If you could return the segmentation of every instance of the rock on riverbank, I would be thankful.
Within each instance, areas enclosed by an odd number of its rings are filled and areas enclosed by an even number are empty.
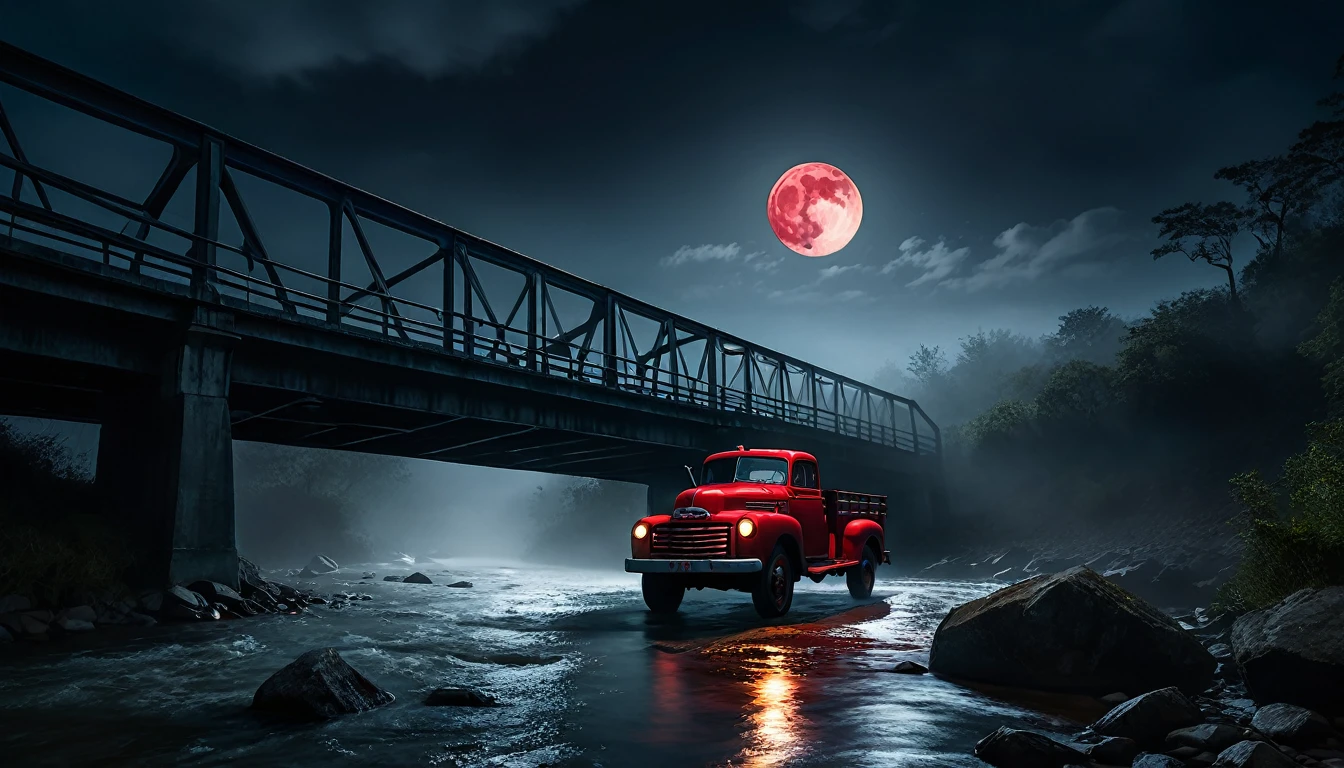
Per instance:
[[[1211,680],[1218,662],[1173,619],[1082,565],[1051,576],[1038,576],[952,610],[936,630],[930,654],[930,670],[946,677],[1024,688],[1103,695],[1120,690],[1151,690],[1171,685],[1190,692],[1204,691]]]
[[[1273,607],[1232,620],[1198,612],[1183,626],[1166,617],[1153,623],[1149,606],[1088,569],[1073,569],[1053,576],[1033,578],[952,610],[935,637],[930,667],[945,675],[949,661],[971,660],[977,650],[996,664],[1017,663],[1008,675],[1021,687],[1043,689],[1076,672],[1082,680],[1093,680],[1095,667],[1088,661],[1127,633],[1137,614],[1140,629],[1163,628],[1154,642],[1182,648],[1203,642],[1218,652],[1191,664],[1200,674],[1182,689],[1174,685],[1146,691],[1132,698],[1118,692],[1099,699],[1113,708],[1088,728],[1068,738],[1001,729],[978,744],[974,753],[998,768],[1062,765],[1080,751],[1093,766],[1133,766],[1137,768],[1271,768],[1275,767],[1344,768],[1344,710],[1344,690],[1335,676],[1340,665],[1337,653],[1344,634],[1337,622],[1344,621],[1344,588],[1301,591]],[[1116,690],[1134,691],[1149,672],[1139,660],[1122,654],[1112,658],[1121,673],[1126,662],[1134,665],[1127,679],[1117,680]],[[1206,688],[1193,685],[1215,655],[1222,659]],[[1102,616],[1114,615],[1115,629],[1090,636]],[[1286,697],[1315,702],[1318,711],[1280,701]],[[1097,649],[1089,653],[1074,649],[1073,641]],[[1034,641],[1047,651],[1041,656],[1028,646]],[[1050,663],[1050,651],[1068,661]],[[1054,596],[1062,583],[1073,585]]]

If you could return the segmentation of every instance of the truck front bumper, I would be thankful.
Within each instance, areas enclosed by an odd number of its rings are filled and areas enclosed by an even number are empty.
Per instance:
[[[625,571],[635,573],[652,573],[675,574],[692,573],[737,574],[760,572],[763,567],[760,559],[640,559],[628,558],[625,561]]]

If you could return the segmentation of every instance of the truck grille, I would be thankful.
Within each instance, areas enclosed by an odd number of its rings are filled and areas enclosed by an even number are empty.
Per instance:
[[[724,557],[728,555],[731,525],[726,523],[702,523],[680,524],[665,523],[655,526],[652,532],[651,555],[655,557]]]

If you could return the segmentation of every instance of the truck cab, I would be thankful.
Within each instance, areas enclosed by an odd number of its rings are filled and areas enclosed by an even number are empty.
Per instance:
[[[890,559],[885,546],[886,496],[822,489],[819,463],[813,455],[801,451],[739,448],[707,456],[695,484],[671,499],[666,513],[641,518],[631,530],[631,557],[626,560],[626,572],[641,573],[645,604],[655,613],[677,612],[687,588],[748,591],[759,614],[766,619],[784,615],[791,606],[794,586],[804,575],[820,583],[826,576],[846,576],[851,595],[859,600],[871,595],[877,565]]]

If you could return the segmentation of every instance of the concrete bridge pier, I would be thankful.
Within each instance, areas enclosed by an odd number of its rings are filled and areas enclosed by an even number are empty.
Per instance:
[[[230,333],[231,319],[202,311],[164,354],[163,374],[103,398],[95,482],[108,512],[123,521],[136,558],[132,573],[146,587],[208,579],[237,588],[238,558],[235,541],[232,441],[228,398],[232,350],[237,337]]]

